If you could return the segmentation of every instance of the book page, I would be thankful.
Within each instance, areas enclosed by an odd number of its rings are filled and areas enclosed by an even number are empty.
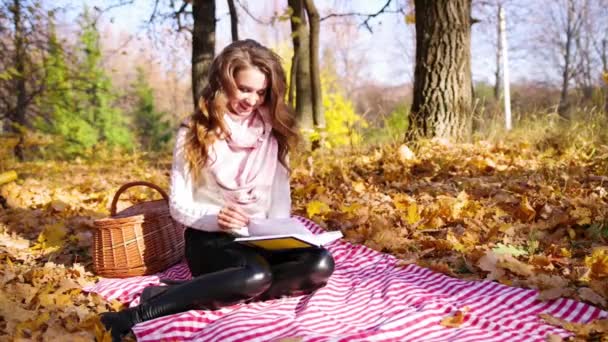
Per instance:
[[[343,235],[341,231],[328,231],[330,232],[325,232],[314,236],[317,243],[322,246],[332,242],[342,237],[343,237]]]
[[[283,235],[291,235],[295,234],[304,235],[312,235],[312,233],[298,220],[294,218],[285,218],[281,219],[251,219],[248,228],[249,236]]]
[[[296,235],[292,236],[272,237],[240,238],[235,241],[248,245],[261,248],[268,250],[280,250],[302,248],[318,247],[319,245],[311,241],[307,241],[307,239],[301,235]]]
[[[342,237],[343,235],[341,231],[332,231],[314,235],[309,233],[307,234],[272,235],[265,236],[243,237],[235,239],[236,242],[244,243],[248,245],[255,246],[270,250],[288,249],[320,246],[328,244]]]

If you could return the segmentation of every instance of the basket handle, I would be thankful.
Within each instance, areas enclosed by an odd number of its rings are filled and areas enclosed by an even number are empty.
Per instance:
[[[137,181],[131,182],[122,185],[116,193],[111,204],[111,213],[110,211],[111,216],[116,216],[117,204],[120,195],[126,190],[131,187],[136,186],[145,186],[150,187],[158,191],[162,196],[164,200],[169,201],[168,194],[158,186],[152,183],[144,181]]]

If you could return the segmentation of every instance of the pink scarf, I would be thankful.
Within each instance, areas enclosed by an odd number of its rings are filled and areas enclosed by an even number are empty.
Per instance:
[[[223,192],[225,202],[239,204],[246,212],[255,217],[264,217],[270,205],[270,194],[278,160],[278,143],[271,133],[272,129],[268,112],[265,108],[259,108],[248,117],[241,121],[236,120],[228,114],[224,115],[224,120],[231,135],[225,140],[218,139],[213,145],[214,157],[209,168]]]

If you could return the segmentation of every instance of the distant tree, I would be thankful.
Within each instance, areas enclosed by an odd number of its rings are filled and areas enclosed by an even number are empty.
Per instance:
[[[608,119],[608,23],[604,22],[603,35],[600,40],[595,42],[596,50],[600,57],[602,72],[602,86],[604,93],[604,113]],[[608,1],[603,1],[604,5],[600,13],[603,13],[604,17],[608,17]]]
[[[309,21],[309,46],[310,72],[312,91],[313,119],[315,127],[322,132],[326,127],[323,105],[323,97],[322,95],[319,57],[320,51],[319,47],[320,43],[320,15],[314,3],[314,0],[304,0],[304,3]]]
[[[26,67],[29,61],[29,57],[26,51],[26,35],[23,12],[22,1],[18,0],[14,0],[11,10],[13,14],[14,34],[14,73],[13,77],[15,85],[14,89],[16,92],[16,102],[13,110],[9,112],[10,120],[15,124],[25,127],[27,123],[26,117],[28,102],[27,100],[28,94],[26,86]],[[15,152],[16,156],[21,160],[23,159],[22,142],[24,137],[21,137],[20,142],[16,147]],[[19,127],[12,125],[13,131],[19,132]]]
[[[155,106],[153,91],[148,82],[145,72],[142,68],[137,68],[137,73],[136,80],[133,85],[133,89],[136,100],[135,109],[133,113],[134,122],[136,129],[139,142],[143,150],[150,151],[158,151],[164,149],[171,138],[171,124],[165,119],[166,113],[158,111]]]
[[[208,72],[215,55],[216,10],[216,4],[215,0],[198,0],[194,1],[186,0],[155,0],[149,23],[163,22],[168,21],[172,22],[177,32],[186,31],[191,32],[192,42],[192,54],[191,58],[192,68],[191,74],[192,84],[192,97],[194,108],[198,108],[198,102],[202,94],[203,89],[207,80]]]
[[[472,93],[470,52],[471,36],[471,0],[415,0],[416,51],[416,59],[414,79],[413,102],[409,118],[408,139],[414,139],[420,137],[439,137],[457,140],[468,140],[472,133]]]
[[[295,108],[300,128],[308,131],[312,131],[314,126],[313,113],[312,82],[311,74],[310,57],[309,30],[307,26],[308,22],[304,5],[304,0],[288,0],[288,4],[291,10],[290,23],[291,21],[292,40],[294,52],[292,59],[291,72],[292,80],[290,90],[289,90],[292,95],[292,101],[295,101]]]
[[[49,35],[48,52],[43,60],[43,64],[45,72],[43,82],[46,90],[43,95],[38,98],[37,104],[41,114],[35,120],[35,127],[42,131],[62,138],[61,147],[67,155],[81,152],[84,148],[91,147],[98,141],[99,133],[94,124],[80,115],[77,102],[79,89],[74,89],[73,80],[64,49],[57,36],[54,22],[52,17],[49,23]]]
[[[215,9],[215,0],[197,0],[192,2],[193,29],[192,30],[192,81],[193,101],[196,109],[206,82],[210,67],[214,57],[216,24]],[[188,4],[185,0],[183,8]]]
[[[101,52],[98,32],[95,23],[86,8],[82,16],[80,42],[83,55],[79,64],[76,79],[74,83],[77,90],[77,110],[81,118],[97,129],[99,140],[111,146],[119,146],[125,148],[133,148],[133,137],[128,127],[128,119],[116,105],[117,96],[114,92],[110,79],[101,65]]]
[[[23,159],[24,130],[30,123],[30,118],[35,113],[34,102],[36,98],[43,90],[40,80],[41,69],[38,62],[40,58],[39,52],[43,47],[46,41],[45,30],[40,28],[45,27],[46,16],[41,4],[35,1],[21,0],[1,0],[0,5],[0,118],[3,122],[0,131],[5,128],[19,136],[19,143],[15,146],[14,153],[19,159]]]
[[[235,0],[228,0],[229,11],[230,15],[231,31],[231,35],[232,41],[237,41],[239,40],[238,29],[238,15],[234,1]]]

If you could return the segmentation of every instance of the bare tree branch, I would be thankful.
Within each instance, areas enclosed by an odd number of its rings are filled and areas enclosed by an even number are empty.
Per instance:
[[[158,8],[159,0],[155,0],[154,7],[152,12],[148,21],[148,24],[151,24],[154,20],[156,17],[157,12]]]
[[[258,18],[251,13],[248,7],[243,4],[240,0],[236,0],[236,1],[238,4],[249,17],[259,24],[264,25],[271,25],[273,24],[273,20],[268,21],[266,22]]]
[[[115,8],[121,7],[127,5],[133,4],[134,2],[134,0],[122,0],[117,3],[103,8],[95,6],[94,9],[100,13],[98,14],[102,14],[105,12],[107,12]]]
[[[392,0],[388,0],[385,4],[380,10],[375,13],[362,13],[358,12],[338,13],[333,13],[323,17],[321,17],[320,21],[323,21],[327,19],[338,17],[350,17],[354,16],[361,17],[367,17],[360,26],[364,26],[371,34],[373,32],[369,23],[372,19],[384,13],[404,13],[403,8],[399,8],[395,10],[389,10],[388,8],[392,2]]]

